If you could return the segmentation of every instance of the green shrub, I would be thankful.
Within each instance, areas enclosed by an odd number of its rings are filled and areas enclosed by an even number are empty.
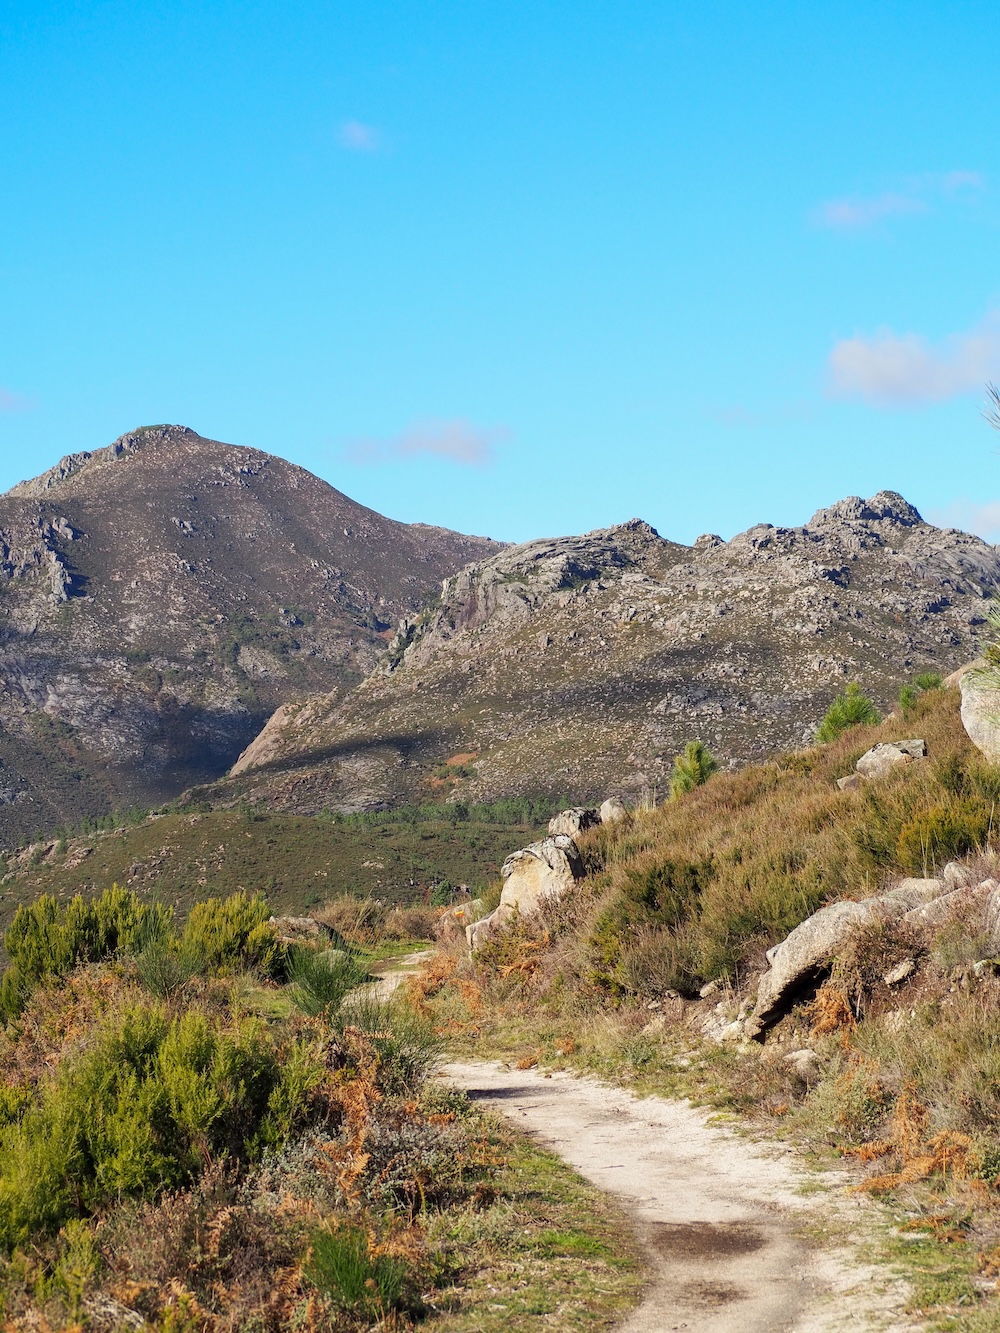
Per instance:
[[[932,671],[919,674],[914,678],[914,684],[921,692],[940,688],[943,684],[943,679],[940,673]]]
[[[900,688],[898,696],[898,702],[900,709],[905,715],[912,711],[915,707],[919,699],[920,693],[919,689],[914,685],[905,684]]]
[[[616,898],[596,919],[590,942],[593,979],[616,992],[640,989],[642,993],[659,993],[668,988],[690,990],[696,978],[696,963],[683,936],[683,925],[697,915],[702,893],[714,874],[712,860],[694,862],[671,858],[651,863],[647,861],[628,867]],[[661,967],[653,962],[657,946],[664,956]]]
[[[311,1257],[306,1267],[306,1275],[319,1291],[340,1308],[375,1318],[399,1308],[402,1299],[406,1276],[406,1265],[402,1260],[382,1254],[372,1255],[367,1232],[363,1228],[346,1223],[334,1229],[325,1228],[316,1232],[313,1238]]]
[[[99,1032],[91,1049],[64,1064],[38,1091],[19,1119],[0,1129],[0,1245],[8,1250],[41,1234],[53,1234],[68,1218],[83,1215],[121,1196],[148,1197],[191,1181],[209,1161],[224,1157],[234,1160],[257,1157],[264,1148],[280,1144],[304,1109],[308,1093],[322,1073],[303,1049],[283,1050],[272,1041],[263,1022],[248,1022],[225,1031],[194,1008],[171,1020],[163,1006],[146,1004],[127,1008]]]
[[[437,1059],[441,1044],[432,1029],[430,1022],[400,998],[381,1000],[366,988],[342,1005],[337,1016],[337,1026],[342,1032],[351,1029],[363,1036],[371,1045],[377,1057],[379,1086],[389,1096],[409,1094],[417,1089]]]
[[[0,981],[0,1018],[6,1021],[20,1013],[34,986],[45,978],[65,976],[79,961],[98,962],[121,953],[134,953],[150,940],[164,938],[171,928],[172,912],[158,904],[144,904],[135,893],[114,885],[89,902],[78,894],[64,908],[50,895],[42,895],[32,904],[19,906],[3,942],[12,963]]]
[[[289,961],[288,973],[292,986],[292,998],[297,1007],[308,1015],[315,1016],[336,1011],[348,993],[365,981],[368,971],[348,953],[338,950],[316,951],[309,949],[295,949]]]
[[[816,733],[816,740],[822,744],[835,740],[847,729],[858,724],[875,725],[881,720],[879,712],[872,701],[862,693],[860,685],[856,682],[850,682],[844,692],[833,701]]]
[[[968,854],[983,844],[991,821],[992,810],[976,798],[966,798],[933,807],[905,822],[900,830],[896,846],[896,862],[905,872],[916,876],[930,875],[950,860]]]
[[[220,975],[230,975],[240,971],[253,970],[270,977],[281,976],[285,965],[284,950],[275,931],[268,923],[270,911],[263,897],[258,894],[250,897],[241,891],[223,900],[215,898],[194,905],[186,922],[181,940],[181,952],[198,960],[205,971]]]
[[[691,741],[686,745],[685,750],[674,758],[670,787],[670,799],[675,799],[703,784],[718,770],[718,763],[701,741]]]

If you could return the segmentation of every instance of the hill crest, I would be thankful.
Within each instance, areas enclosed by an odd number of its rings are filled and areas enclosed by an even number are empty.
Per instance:
[[[850,679],[861,679],[884,707],[911,674],[928,669],[947,671],[975,654],[987,630],[984,602],[1000,584],[997,549],[973,535],[931,526],[896,492],[884,491],[866,500],[849,496],[796,528],[759,524],[725,542],[709,534],[689,547],[670,541],[640,520],[576,537],[536,541],[502,549],[447,578],[440,600],[417,617],[403,618],[380,671],[346,697],[319,698],[284,711],[239,761],[227,790],[286,809],[355,808],[442,795],[478,801],[526,791],[558,793],[582,802],[617,791],[636,800],[647,789],[663,790],[673,756],[689,739],[704,739],[723,761],[742,762],[806,743],[833,695]]]

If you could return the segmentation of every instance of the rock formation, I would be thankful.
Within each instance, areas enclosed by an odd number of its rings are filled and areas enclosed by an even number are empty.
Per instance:
[[[752,1013],[739,1024],[739,1037],[758,1038],[806,986],[816,981],[830,966],[838,951],[858,928],[872,921],[899,922],[913,930],[935,930],[957,915],[979,919],[985,933],[991,937],[993,947],[1000,950],[1000,881],[990,878],[975,884],[959,882],[958,867],[952,866],[950,878],[904,878],[887,892],[860,900],[832,903],[810,916],[767,953],[769,969],[761,976]],[[906,960],[883,978],[887,986],[898,985],[914,971],[912,960]]]
[[[531,916],[547,901],[557,901],[573,889],[576,880],[583,875],[583,867],[576,844],[569,835],[558,833],[510,854],[500,871],[504,883],[498,907],[491,914],[468,926],[467,933],[470,946],[474,949],[497,928],[508,923],[517,915]]]
[[[261,800],[280,810],[359,809],[427,798],[441,786],[437,773],[454,755],[476,755],[446,789],[450,799],[476,801],[529,792],[596,802],[611,788],[633,803],[666,791],[673,758],[690,739],[702,739],[722,762],[744,762],[808,743],[831,700],[850,680],[860,680],[883,708],[895,699],[901,682],[924,669],[946,670],[972,656],[993,633],[986,620],[987,601],[1000,582],[998,552],[979,538],[928,524],[899,496],[885,491],[869,500],[846,499],[796,528],[755,527],[727,542],[699,540],[690,548],[662,538],[640,520],[580,537],[531,542],[501,551],[447,579],[440,600],[419,616],[405,617],[378,672],[355,691],[312,700],[294,715],[273,719],[261,739],[267,767],[244,763],[237,778],[215,790],[219,800]]]
[[[961,714],[963,725],[970,739],[991,763],[1000,763],[1000,675],[986,670],[985,665],[981,663],[963,672],[960,681],[962,696]]]

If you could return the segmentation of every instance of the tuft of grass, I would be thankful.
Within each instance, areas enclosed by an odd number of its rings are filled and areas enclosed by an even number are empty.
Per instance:
[[[383,1254],[373,1253],[367,1230],[344,1221],[341,1225],[323,1227],[313,1235],[310,1257],[305,1269],[308,1280],[337,1307],[373,1319],[384,1319],[386,1315],[402,1306],[407,1274],[406,1264],[399,1259]]]
[[[352,954],[339,950],[318,951],[301,948],[294,951],[289,962],[288,973],[293,1001],[302,1012],[313,1017],[336,1012],[348,994],[367,979],[367,969]]]
[[[829,742],[838,739],[847,729],[860,725],[877,725],[881,719],[875,704],[862,691],[859,682],[850,682],[842,694],[832,702],[816,733],[816,740],[821,743]]]

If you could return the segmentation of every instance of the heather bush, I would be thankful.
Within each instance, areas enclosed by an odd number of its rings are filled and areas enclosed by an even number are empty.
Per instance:
[[[0,1017],[5,1021],[18,1016],[35,985],[48,978],[65,976],[79,961],[98,962],[121,953],[134,953],[149,942],[166,938],[171,929],[172,911],[158,904],[145,904],[132,892],[115,885],[90,902],[77,895],[64,908],[50,895],[42,895],[32,904],[19,906],[3,940],[11,962],[0,980]]]
[[[389,1095],[413,1094],[433,1065],[440,1050],[440,1039],[435,1036],[429,1021],[398,997],[387,1000],[380,999],[366,987],[343,1004],[335,1018],[335,1027],[342,1032],[359,1034],[369,1044],[377,1059],[379,1085]]]
[[[197,960],[204,971],[220,975],[252,970],[263,976],[277,977],[282,974],[285,964],[284,949],[274,929],[269,924],[270,910],[260,893],[251,897],[241,891],[223,900],[215,898],[196,904],[192,909],[185,924],[180,943],[181,952]]]
[[[255,1158],[266,1146],[280,1143],[305,1106],[308,1092],[321,1074],[302,1048],[281,1049],[260,1022],[246,1020],[223,1028],[195,1008],[171,1019],[161,1005],[144,1003],[132,1006],[110,1020],[83,1054],[64,1061],[53,1077],[43,1083],[17,1119],[0,1129],[0,1243],[5,1249],[58,1229],[69,1217],[87,1214],[116,1197],[147,1197],[190,1181],[207,1162],[221,1156],[234,1160]]]

